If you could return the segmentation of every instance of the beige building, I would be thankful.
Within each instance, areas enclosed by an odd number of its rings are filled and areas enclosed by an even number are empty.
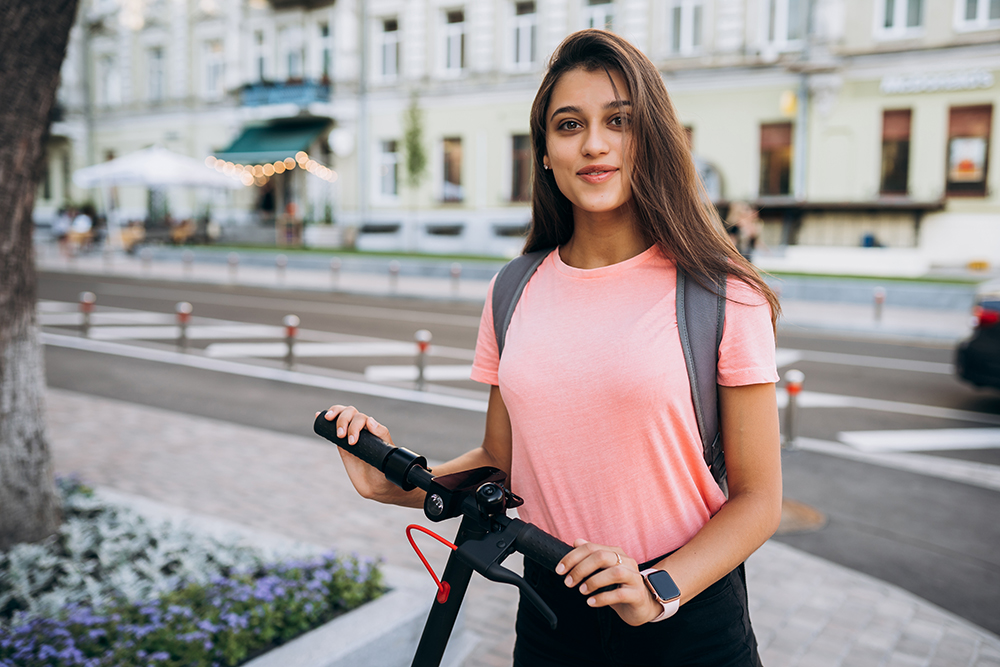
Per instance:
[[[296,216],[358,229],[359,248],[512,254],[519,248],[529,217],[528,110],[548,56],[568,32],[590,26],[614,29],[642,49],[660,69],[679,113],[691,133],[693,150],[706,183],[724,213],[732,200],[748,201],[761,212],[766,246],[780,257],[807,257],[812,247],[850,263],[861,246],[885,246],[916,268],[984,261],[1000,266],[1000,171],[989,166],[997,147],[995,108],[1000,102],[1000,2],[993,0],[440,0],[93,0],[85,5],[76,29],[61,96],[66,118],[54,128],[47,199],[40,199],[39,215],[60,200],[69,170],[154,143],[200,158],[212,155],[239,167],[273,165],[303,149],[317,168],[251,178],[254,184],[234,195],[171,193],[172,208],[196,214],[201,206],[225,223],[252,226],[294,203]],[[419,140],[428,157],[426,172],[415,187],[408,182],[405,114],[415,94],[423,119]],[[142,214],[142,194],[122,195],[120,205]],[[281,136],[297,135],[295,147]]]

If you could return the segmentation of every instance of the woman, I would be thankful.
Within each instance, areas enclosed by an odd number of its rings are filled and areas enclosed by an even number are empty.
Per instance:
[[[530,113],[534,154],[533,223],[525,250],[552,249],[524,289],[508,328],[502,364],[498,358],[489,296],[483,314],[472,377],[491,385],[483,445],[433,470],[437,475],[487,465],[508,471],[514,492],[526,499],[519,516],[575,546],[552,574],[525,560],[525,575],[558,614],[560,628],[551,632],[529,603],[519,607],[514,665],[526,667],[541,665],[758,665],[759,659],[747,612],[742,562],[775,531],[780,517],[781,486],[773,328],[778,306],[773,294],[727,240],[717,215],[704,207],[689,150],[657,69],[637,50],[615,34],[590,29],[569,36],[553,56]],[[691,276],[728,274],[726,322],[718,361],[719,407],[729,485],[728,500],[705,465],[677,330],[674,294],[678,267]],[[421,491],[403,492],[367,465],[342,452],[350,477],[362,496],[386,502],[421,507]],[[353,407],[335,406],[326,414],[353,445],[362,427],[389,441],[389,430]],[[666,592],[671,580],[679,591],[679,601]]]

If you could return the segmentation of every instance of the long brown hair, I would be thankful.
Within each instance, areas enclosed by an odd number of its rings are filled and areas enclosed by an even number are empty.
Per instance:
[[[688,276],[710,288],[708,277],[730,274],[744,281],[769,302],[774,323],[780,310],[777,297],[760,276],[755,267],[739,254],[727,236],[717,211],[708,201],[704,188],[696,172],[684,129],[678,119],[660,74],[647,57],[623,38],[604,30],[586,29],[569,35],[552,55],[548,69],[532,105],[530,123],[534,162],[532,198],[532,221],[524,252],[552,248],[569,242],[574,230],[572,205],[557,187],[553,174],[543,168],[543,158],[546,154],[546,116],[554,87],[564,73],[577,69],[620,73],[628,91],[615,93],[628,95],[630,114],[625,158],[629,165],[633,209],[639,232],[650,246],[655,243]]]

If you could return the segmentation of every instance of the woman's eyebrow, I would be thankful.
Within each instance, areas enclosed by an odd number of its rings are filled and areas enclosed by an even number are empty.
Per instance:
[[[550,117],[550,121],[560,114],[563,113],[582,113],[582,110],[578,107],[569,105],[558,108],[554,111]],[[608,102],[603,106],[604,110],[608,110],[623,107],[630,107],[631,105],[630,101],[626,100],[613,100]]]

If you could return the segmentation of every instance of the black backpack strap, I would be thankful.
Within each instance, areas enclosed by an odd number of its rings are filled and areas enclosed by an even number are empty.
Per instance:
[[[498,357],[502,355],[507,330],[518,301],[526,285],[540,264],[552,249],[531,252],[517,257],[506,264],[499,272],[494,283],[492,295],[492,309],[494,328],[498,351]]]
[[[728,496],[728,492],[723,445],[719,424],[717,375],[718,353],[722,338],[725,317],[726,289],[725,277],[710,281],[715,288],[714,292],[688,277],[678,268],[676,295],[678,329],[690,383],[693,403],[703,446],[704,460],[723,492]]]

